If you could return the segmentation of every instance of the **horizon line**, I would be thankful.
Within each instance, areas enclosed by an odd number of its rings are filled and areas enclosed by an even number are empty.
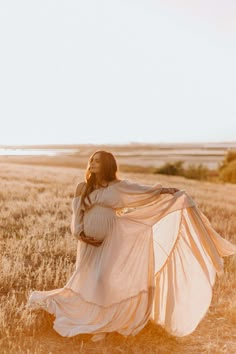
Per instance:
[[[195,145],[202,144],[200,145],[206,144],[210,145],[215,144],[213,145],[222,144],[236,144],[236,140],[233,140],[229,141],[184,141],[168,142],[170,141],[162,142],[144,142],[140,141],[120,142],[109,142],[111,143],[106,142],[102,143],[103,142],[97,143],[78,143],[80,142],[74,143],[47,143],[29,144],[31,143],[23,144],[2,144],[1,143],[0,148],[21,147],[32,147],[59,146],[102,146],[106,145],[109,146],[134,145],[184,145],[188,144]]]

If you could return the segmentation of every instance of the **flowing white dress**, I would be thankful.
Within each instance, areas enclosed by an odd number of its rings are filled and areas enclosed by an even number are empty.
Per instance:
[[[76,269],[72,276],[63,288],[50,291],[34,291],[29,298],[29,306],[39,306],[55,316],[54,329],[62,336],[72,336],[83,333],[117,332],[124,335],[136,335],[150,319],[161,325],[170,333],[176,336],[183,336],[192,332],[205,314],[210,304],[215,275],[223,271],[223,257],[235,253],[236,249],[231,243],[221,237],[213,228],[208,220],[185,191],[179,191],[173,195],[160,193],[162,186],[158,184],[154,186],[139,184],[126,179],[105,188],[94,190],[90,195],[90,206],[88,211],[81,207],[80,197],[72,199],[72,233],[77,236],[83,229],[86,234],[104,240],[100,248],[78,241]]]

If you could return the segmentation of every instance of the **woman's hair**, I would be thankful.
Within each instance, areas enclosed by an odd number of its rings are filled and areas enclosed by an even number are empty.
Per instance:
[[[85,199],[87,196],[90,202],[89,194],[95,189],[95,183],[97,183],[95,173],[91,173],[89,168],[90,162],[95,155],[99,153],[100,154],[101,172],[100,179],[109,182],[114,180],[117,179],[117,163],[115,158],[112,153],[102,150],[98,150],[90,156],[87,168],[85,175],[86,179],[86,187],[83,192],[81,198],[81,203],[85,205]]]

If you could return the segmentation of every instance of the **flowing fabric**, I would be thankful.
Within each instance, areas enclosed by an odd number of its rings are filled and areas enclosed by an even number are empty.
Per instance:
[[[76,237],[83,229],[86,234],[104,241],[99,248],[80,241],[78,243],[76,270],[63,288],[50,291],[34,291],[29,298],[29,306],[38,306],[55,315],[54,328],[61,336],[72,336],[83,333],[117,332],[124,335],[136,335],[150,319],[161,325],[172,335],[183,336],[192,332],[206,313],[211,301],[216,272],[223,273],[223,257],[236,253],[236,247],[222,237],[215,231],[206,217],[198,208],[195,203],[185,191],[179,191],[174,194],[161,194],[162,187],[159,183],[154,186],[139,184],[126,179],[105,188],[94,190],[86,200],[88,208],[82,207],[80,196],[72,200],[73,217],[71,226],[72,232]]]

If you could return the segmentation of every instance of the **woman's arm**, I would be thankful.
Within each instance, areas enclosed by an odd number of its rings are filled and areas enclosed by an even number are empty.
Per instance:
[[[86,183],[84,182],[80,182],[82,183],[79,183],[76,187],[74,196],[75,198],[81,196],[82,193],[86,185]]]
[[[136,208],[149,205],[158,200],[161,194],[173,194],[179,190],[175,188],[165,188],[159,183],[152,185],[146,185],[131,181],[132,180],[124,180],[116,185],[116,189],[119,195],[119,199],[115,200],[113,207],[118,208]]]
[[[96,247],[101,246],[102,242],[97,240],[92,237],[88,236],[86,236],[83,230],[83,212],[81,209],[81,200],[80,198],[83,192],[86,185],[86,183],[84,182],[80,182],[76,187],[74,195],[74,200],[72,206],[73,212],[71,226],[71,230],[74,235],[77,239],[82,241],[88,244],[92,245]]]
[[[81,207],[81,195],[86,185],[86,183],[84,182],[80,182],[76,187],[73,200],[72,201],[72,212],[73,210],[71,225],[71,231],[74,236],[78,239],[80,239],[80,234],[83,230],[83,214],[84,212]]]
[[[102,243],[103,241],[96,240],[95,238],[88,236],[87,237],[83,231],[80,233],[80,237],[79,239],[84,242],[88,244],[92,245],[96,247],[99,247]]]
[[[80,234],[83,230],[83,212],[81,209],[81,198],[79,197],[75,197],[72,201],[72,214],[71,227],[71,231],[74,236],[79,240]]]

